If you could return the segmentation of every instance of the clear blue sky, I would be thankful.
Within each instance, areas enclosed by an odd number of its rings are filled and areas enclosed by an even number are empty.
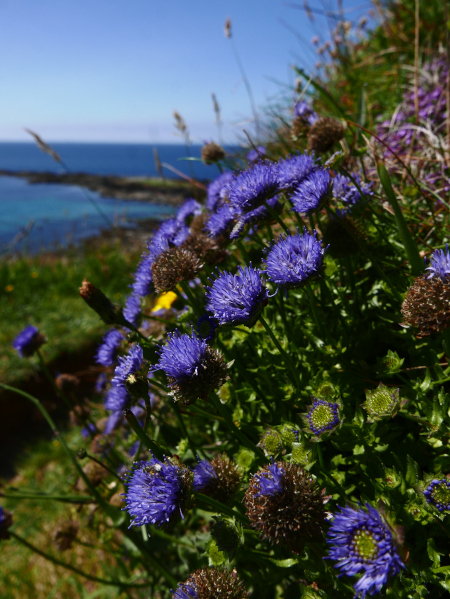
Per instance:
[[[289,65],[300,64],[312,69],[318,59],[310,40],[317,33],[324,42],[330,37],[326,19],[317,15],[312,25],[304,12],[281,0],[59,0],[0,0],[0,140],[30,140],[22,127],[33,129],[50,141],[178,142],[173,125],[173,110],[178,110],[187,121],[194,143],[217,137],[210,93],[215,92],[222,108],[225,141],[232,141],[243,120],[251,114],[248,98],[229,40],[224,37],[223,26],[227,17],[231,18],[233,35],[259,107],[284,90],[281,84],[292,85],[295,77]],[[357,6],[358,10],[346,13],[347,18],[356,22],[371,7],[368,0],[343,0],[344,10]],[[334,0],[308,0],[309,7],[337,9]],[[292,0],[292,4],[303,5],[303,0]]]

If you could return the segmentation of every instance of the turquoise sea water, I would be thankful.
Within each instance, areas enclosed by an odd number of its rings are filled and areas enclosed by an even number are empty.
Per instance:
[[[0,177],[0,248],[1,252],[25,250],[35,253],[39,251],[78,242],[82,239],[96,234],[108,226],[105,220],[97,211],[90,198],[95,200],[111,222],[131,227],[136,220],[150,218],[163,219],[174,214],[175,208],[168,206],[161,206],[133,201],[123,201],[111,198],[104,198],[91,191],[84,191],[76,186],[53,184],[30,184],[25,180],[12,177]],[[153,146],[141,144],[66,144],[56,143],[51,145],[73,172],[84,172],[96,174],[127,176],[158,176],[153,156]],[[16,171],[41,171],[64,172],[60,165],[43,153],[32,143],[0,143],[0,169]],[[179,160],[186,157],[186,146],[163,144],[156,146],[161,162],[166,162],[186,174],[192,174],[199,179],[214,179],[219,173],[216,166],[207,166],[200,162]],[[201,146],[191,146],[191,156],[200,156]],[[166,178],[177,178],[171,171],[164,170]]]

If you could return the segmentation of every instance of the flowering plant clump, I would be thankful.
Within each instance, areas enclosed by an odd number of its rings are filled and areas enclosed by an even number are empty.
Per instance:
[[[390,577],[398,574],[405,566],[400,557],[393,534],[376,509],[366,503],[366,509],[340,508],[341,512],[334,515],[332,524],[327,534],[327,541],[331,546],[329,550],[329,557],[337,562],[334,567],[341,569],[341,573],[349,576],[362,575],[357,581],[354,586],[357,596],[363,598],[368,594],[379,593]]]
[[[111,261],[97,250],[83,268],[99,281],[82,281],[78,313],[71,300],[64,323],[59,322],[54,297],[73,277],[68,266],[62,278],[52,264],[46,280],[32,271],[42,258],[6,259],[2,269],[4,302],[1,404],[8,459],[15,448],[7,434],[26,435],[25,422],[51,428],[51,444],[45,439],[17,461],[17,477],[1,486],[0,536],[3,554],[0,584],[19,596],[92,595],[193,599],[290,598],[352,599],[376,595],[407,599],[417,595],[445,599],[450,589],[447,522],[450,505],[450,288],[447,73],[444,2],[421,7],[418,21],[413,1],[386,2],[396,27],[380,26],[366,33],[363,25],[338,20],[330,42],[313,42],[322,61],[313,76],[298,68],[295,91],[269,111],[257,110],[245,130],[250,145],[235,151],[210,141],[203,147],[203,159],[218,176],[210,183],[200,180],[151,182],[173,204],[136,253],[129,232]],[[33,584],[28,563],[32,551],[51,564]],[[44,338],[33,325],[18,334],[30,313],[48,335],[47,364],[38,349]],[[19,288],[29,284],[33,305],[21,307]],[[56,590],[53,567],[71,571]],[[190,146],[186,122],[176,113],[176,125]],[[22,374],[28,377],[21,389],[9,384]],[[53,300],[44,309],[38,298],[47,291]],[[128,265],[118,281],[115,275],[120,260]],[[214,107],[220,131],[220,110],[214,95]],[[380,54],[379,48],[397,48],[396,53]],[[100,334],[97,313],[105,324]],[[18,425],[8,425],[16,412]]]

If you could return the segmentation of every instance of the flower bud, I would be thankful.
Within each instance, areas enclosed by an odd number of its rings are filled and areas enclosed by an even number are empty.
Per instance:
[[[78,293],[85,301],[100,317],[105,324],[118,324],[124,326],[130,326],[123,316],[121,308],[117,305],[112,303],[101,290],[97,288],[88,281],[84,279]]]
[[[450,511],[450,480],[446,478],[439,480],[433,479],[423,492],[427,502],[436,507],[441,512],[446,511]]]
[[[180,282],[194,279],[201,269],[203,265],[197,256],[192,252],[183,248],[178,247],[174,247],[164,251],[156,258],[151,267],[153,278],[153,284],[158,291],[173,291]]]
[[[258,446],[262,448],[266,456],[276,456],[282,451],[283,447],[283,443],[282,438],[279,432],[274,429],[270,429],[265,432],[262,436]]]
[[[361,405],[368,413],[372,420],[377,420],[386,417],[394,417],[400,408],[399,393],[399,389],[391,389],[380,382],[380,383],[376,390],[365,390],[366,396],[366,401]]]
[[[219,145],[213,142],[211,142],[204,145],[201,150],[201,157],[202,161],[206,164],[212,164],[216,163],[225,158],[225,153],[223,148]]]
[[[333,145],[344,137],[344,128],[341,122],[331,117],[321,117],[312,125],[308,133],[308,151],[321,154],[330,150]]]
[[[450,326],[450,285],[438,277],[428,279],[422,276],[415,279],[413,286],[409,289],[401,308],[401,312],[405,321],[402,326],[410,325],[420,329],[416,336],[419,338],[441,332],[445,329]]]
[[[306,416],[306,420],[308,427],[308,432],[312,432],[317,437],[327,432],[331,432],[340,424],[339,413],[339,406],[337,403],[333,403],[318,399],[313,396],[311,396],[314,401],[309,411]]]
[[[173,591],[173,599],[246,599],[250,594],[245,590],[243,583],[239,578],[235,568],[230,572],[224,569],[213,567],[196,570],[184,583],[180,583],[175,591]]]

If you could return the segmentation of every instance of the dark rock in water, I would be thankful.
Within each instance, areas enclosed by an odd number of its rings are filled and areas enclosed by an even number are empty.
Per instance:
[[[167,205],[177,206],[183,203],[186,198],[192,195],[192,186],[188,183],[170,180],[137,178],[97,175],[85,173],[68,173],[58,174],[50,172],[18,171],[0,170],[0,176],[10,176],[24,178],[31,184],[42,183],[50,183],[81,186],[96,192],[105,197],[127,200],[132,200]]]

